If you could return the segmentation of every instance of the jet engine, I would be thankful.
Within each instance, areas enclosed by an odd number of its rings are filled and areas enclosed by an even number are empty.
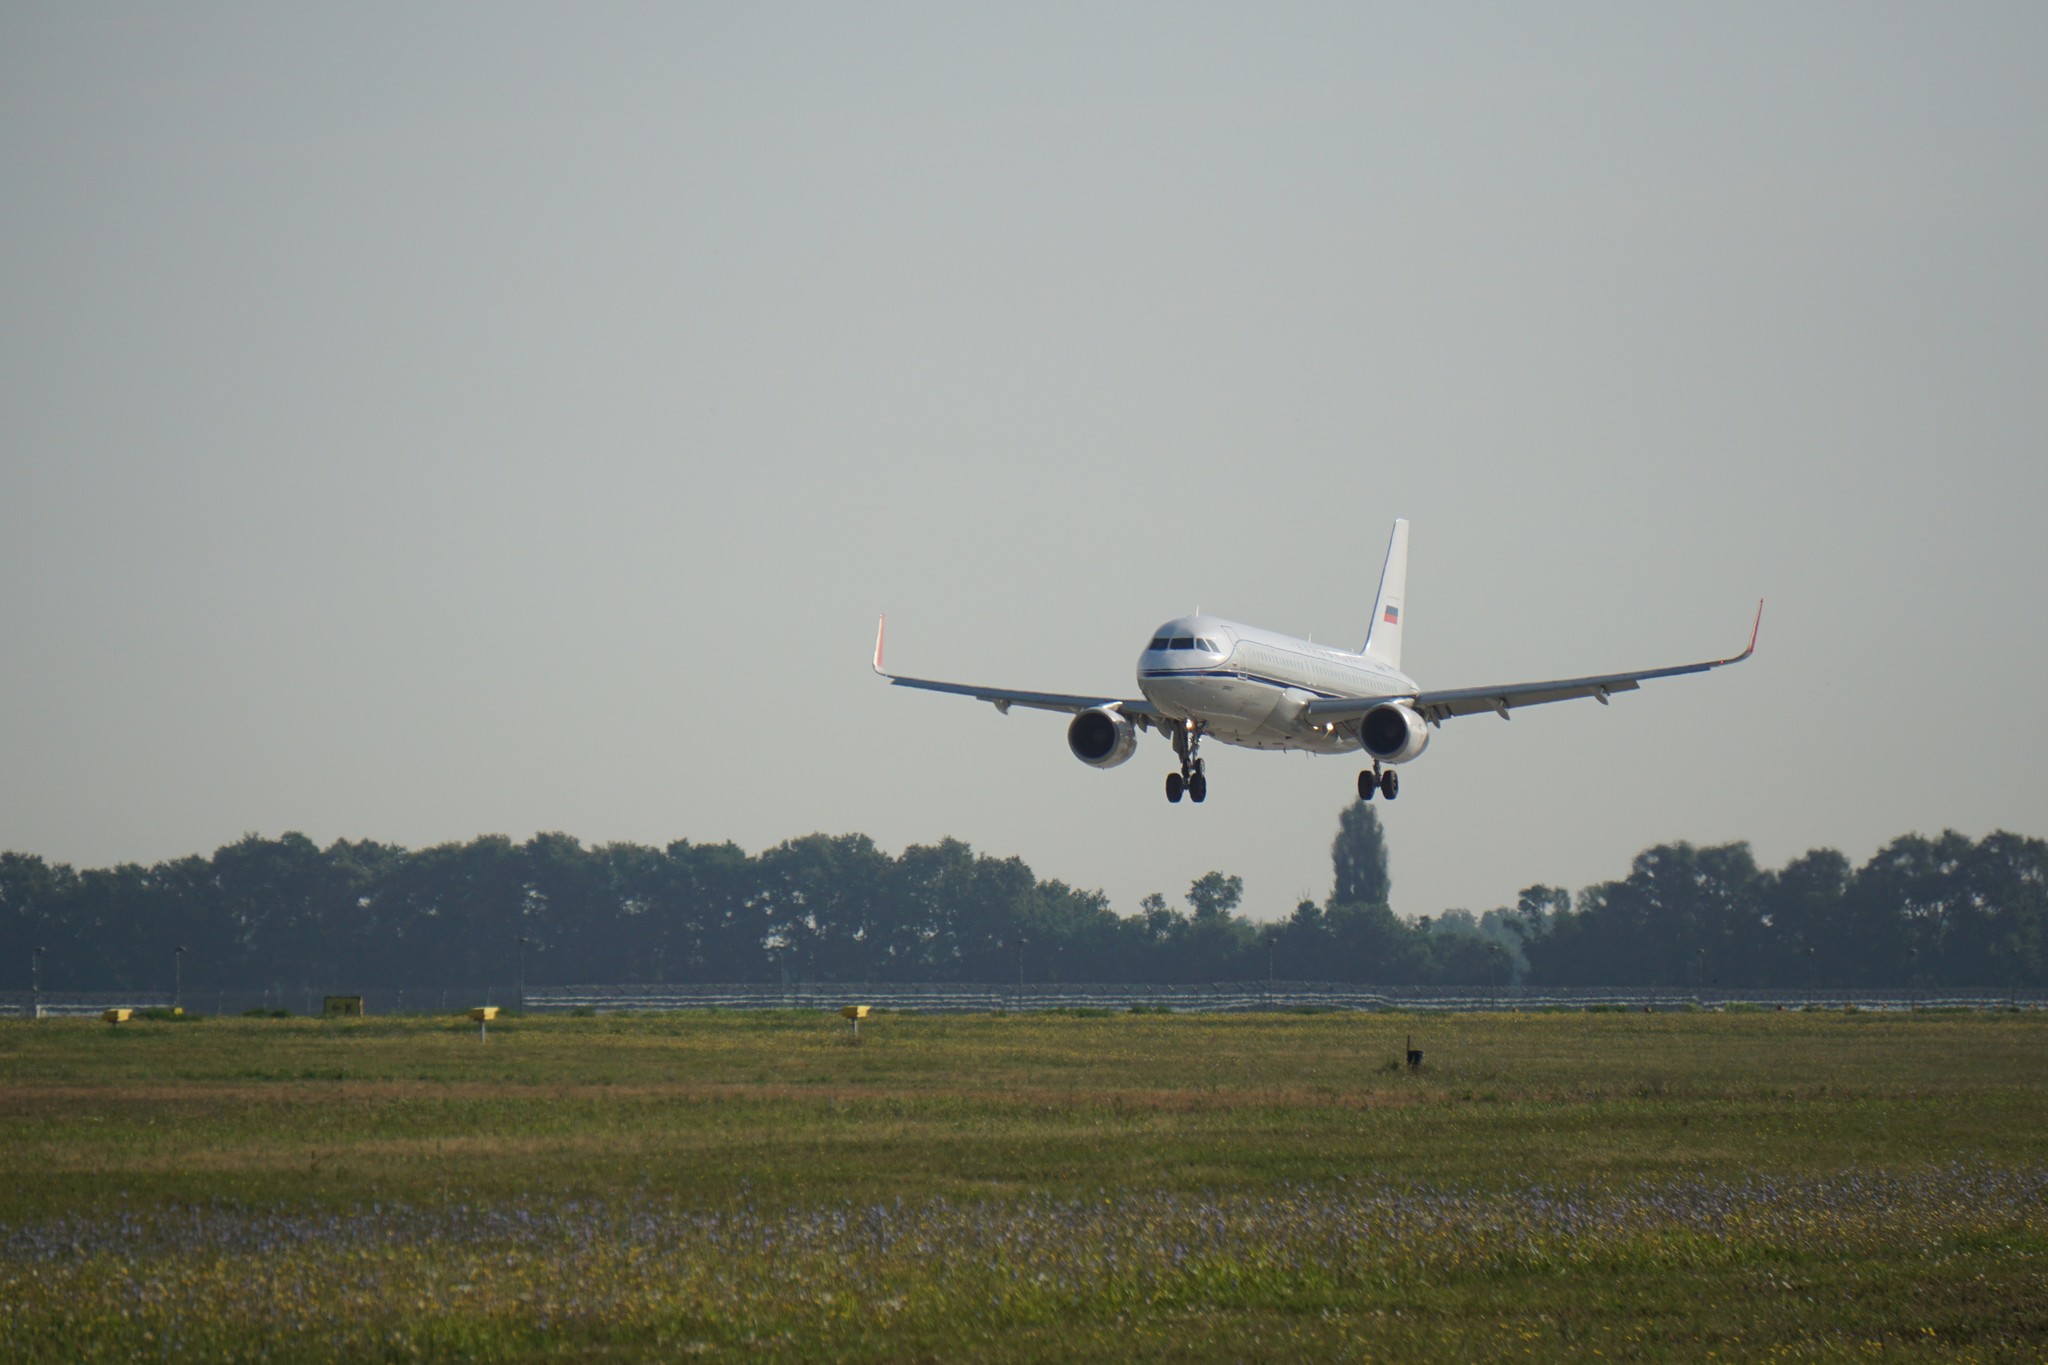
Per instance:
[[[1403,763],[1418,757],[1427,746],[1429,735],[1427,722],[1411,708],[1398,702],[1392,702],[1376,707],[1365,714],[1360,725],[1360,738],[1365,751],[1382,763]]]
[[[1137,742],[1136,727],[1127,719],[1110,707],[1100,707],[1076,713],[1068,728],[1068,743],[1074,756],[1093,767],[1106,769],[1123,763],[1133,755]]]

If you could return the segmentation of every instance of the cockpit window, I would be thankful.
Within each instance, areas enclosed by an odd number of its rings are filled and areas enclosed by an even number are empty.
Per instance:
[[[1155,637],[1148,646],[1148,651],[1163,651],[1170,647],[1169,637]]]
[[[1209,652],[1221,652],[1216,643],[1207,639],[1198,639],[1196,642],[1196,647],[1201,650]]]
[[[1173,637],[1170,644],[1170,648],[1176,650],[1186,650],[1194,648],[1194,640],[1190,637]]]

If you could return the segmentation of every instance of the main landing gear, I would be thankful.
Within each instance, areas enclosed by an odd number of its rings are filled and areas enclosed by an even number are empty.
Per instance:
[[[1165,783],[1166,796],[1170,803],[1178,803],[1184,794],[1192,801],[1199,804],[1205,800],[1207,787],[1203,761],[1196,755],[1202,732],[1200,725],[1191,719],[1173,732],[1173,744],[1181,762],[1180,771],[1168,774]]]
[[[1398,775],[1393,769],[1382,771],[1377,763],[1373,769],[1360,772],[1358,780],[1358,796],[1361,801],[1371,801],[1376,791],[1390,801],[1396,799],[1399,789]]]

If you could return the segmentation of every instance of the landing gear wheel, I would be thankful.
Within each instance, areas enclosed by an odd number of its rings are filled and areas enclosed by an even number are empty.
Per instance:
[[[1373,771],[1365,770],[1360,772],[1357,783],[1358,798],[1362,801],[1371,801],[1374,797],[1378,790],[1379,783],[1377,775]]]
[[[1390,801],[1397,798],[1399,787],[1398,774],[1390,769],[1384,773],[1380,779],[1380,789],[1385,798]]]
[[[1205,800],[1207,787],[1203,761],[1196,753],[1202,734],[1201,726],[1189,719],[1173,731],[1172,737],[1175,750],[1180,760],[1180,771],[1167,776],[1167,793],[1169,801],[1177,804],[1185,793],[1197,804]]]

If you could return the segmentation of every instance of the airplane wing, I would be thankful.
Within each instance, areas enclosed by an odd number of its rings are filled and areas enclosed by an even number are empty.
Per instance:
[[[1513,708],[1592,696],[1604,705],[1612,694],[1637,689],[1642,681],[1707,671],[1746,660],[1753,654],[1763,605],[1760,601],[1750,640],[1743,652],[1725,659],[1606,675],[1472,688],[1422,691],[1406,698],[1392,697],[1329,700],[1308,703],[1305,714],[1321,721],[1354,718],[1389,700],[1406,700],[1425,719],[1435,723],[1454,716],[1493,712],[1505,718]]]
[[[1006,713],[1012,705],[1074,714],[1107,706],[1133,718],[1161,719],[1159,711],[1149,701],[1075,694],[1046,693],[987,687],[899,676],[887,673],[883,665],[883,646],[886,621],[879,621],[873,666],[875,672],[893,685],[961,695],[992,703],[998,711]]]

